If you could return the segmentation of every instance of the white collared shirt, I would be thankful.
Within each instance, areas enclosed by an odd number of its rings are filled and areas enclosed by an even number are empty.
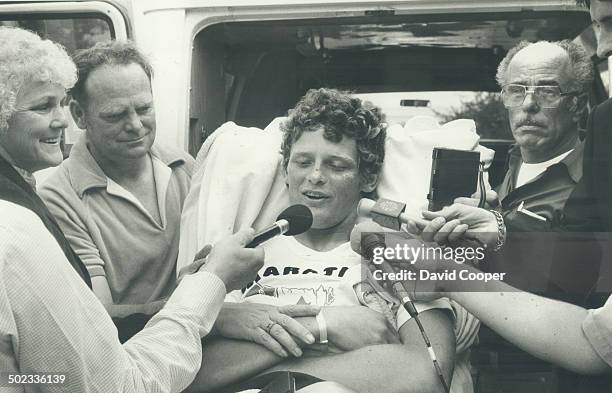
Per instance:
[[[573,149],[561,154],[547,161],[532,164],[523,162],[521,164],[518,173],[515,188],[520,187],[528,183],[546,171],[547,168],[562,161],[566,157],[575,149]]]
[[[0,274],[0,379],[0,391],[24,392],[24,386],[18,385],[11,389],[7,384],[7,373],[26,374],[36,372],[65,375],[65,383],[61,385],[37,384],[34,389],[39,392],[178,392],[189,386],[200,367],[202,356],[201,337],[209,332],[222,305],[225,294],[225,286],[219,278],[209,273],[201,272],[185,277],[161,311],[152,318],[144,329],[124,344],[120,344],[115,326],[104,307],[73,269],[56,241],[33,211],[0,199]]]

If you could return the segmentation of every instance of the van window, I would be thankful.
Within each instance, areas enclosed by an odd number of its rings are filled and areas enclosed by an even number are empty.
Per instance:
[[[421,115],[433,117],[441,124],[458,119],[473,119],[477,127],[477,131],[481,138],[489,140],[512,140],[512,135],[509,126],[506,107],[504,107],[498,92],[475,91],[423,91],[419,92],[370,93],[356,94],[359,98],[368,101],[382,109],[387,124],[405,124],[410,118]]]
[[[225,121],[231,120],[241,125],[263,128],[276,116],[283,116],[308,89],[326,86],[350,90],[358,94],[367,94],[371,101],[392,102],[381,106],[389,119],[400,122],[415,114],[431,114],[444,121],[459,117],[474,117],[482,138],[502,140],[511,139],[495,76],[498,64],[509,49],[521,41],[574,39],[591,24],[588,12],[569,11],[532,11],[489,13],[455,13],[424,15],[405,15],[281,21],[237,22],[221,23],[207,27],[196,36],[194,44],[190,114],[192,128],[190,149],[197,151],[204,138]]]
[[[81,17],[54,19],[49,17],[41,18],[35,18],[29,17],[24,19],[4,20],[0,20],[0,26],[15,26],[33,31],[45,38],[50,39],[63,45],[70,54],[78,49],[83,49],[93,46],[96,42],[112,40],[113,36],[111,33],[111,27],[108,21],[104,19],[91,17]]]

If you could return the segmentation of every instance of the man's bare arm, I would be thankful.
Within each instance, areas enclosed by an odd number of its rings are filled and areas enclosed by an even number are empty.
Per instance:
[[[296,359],[290,362],[286,361],[276,366],[271,370],[287,370],[306,373],[327,380],[335,381],[359,392],[375,392],[384,387],[385,392],[443,392],[443,389],[430,359],[425,345],[415,322],[411,319],[399,330],[403,344],[374,345],[341,354],[315,358],[306,358]],[[443,371],[446,381],[450,385],[454,368],[455,338],[450,319],[443,310],[430,310],[420,314],[421,321],[431,341]]]
[[[284,358],[273,353],[261,345],[248,341],[218,338],[213,340],[208,338],[204,346],[203,362],[200,371],[191,386],[191,391],[210,391],[234,383],[242,381],[252,376],[265,371],[271,367],[285,361],[290,364],[298,359],[294,357]],[[332,346],[342,350],[350,350],[371,345],[398,341],[392,333],[387,332],[387,325],[383,315],[363,306],[340,306],[326,308],[325,313],[329,326],[328,337]],[[319,330],[314,317],[297,317],[296,320],[312,333],[318,342]],[[334,337],[341,337],[338,343],[334,342]],[[355,326],[350,326],[352,320]]]
[[[254,342],[217,337],[209,338],[205,340],[203,347],[203,360],[201,368],[188,391],[199,392],[212,391],[231,384],[243,381],[268,369],[273,366],[278,364],[287,359],[276,354],[265,347]],[[315,319],[311,317],[301,317],[296,319],[318,339],[318,329]],[[290,360],[295,358],[291,356]]]
[[[201,369],[186,392],[204,392],[213,391],[231,384],[243,381],[281,362],[286,359],[275,354],[261,345],[251,342],[217,337],[205,340],[203,347],[203,359]]]

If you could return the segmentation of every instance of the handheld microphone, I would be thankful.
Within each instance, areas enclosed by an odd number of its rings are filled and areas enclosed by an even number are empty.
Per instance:
[[[276,236],[281,235],[293,236],[305,232],[312,226],[313,220],[312,213],[309,208],[303,205],[298,204],[286,208],[277,218],[276,222],[257,233],[254,237],[255,238],[244,247],[249,248],[254,248],[266,241]]]
[[[386,244],[382,227],[378,224],[374,222],[363,222],[355,226],[351,233],[350,238],[351,248],[357,253],[370,261],[374,254],[374,250],[381,247],[386,248]],[[418,312],[408,294],[409,293],[402,282],[395,281],[392,286],[393,290],[401,301],[403,307],[416,322],[428,350],[428,353],[445,392],[449,393],[450,389],[445,379],[436,356],[435,352],[418,316]],[[395,272],[387,260],[384,258],[380,266],[384,272],[389,273]]]
[[[374,250],[380,248],[386,248],[386,242],[383,234],[384,230],[380,225],[371,221],[366,221],[355,226],[351,233],[350,237],[351,249],[368,260],[371,261],[374,254]],[[409,292],[405,287],[403,282],[396,281],[392,283],[392,288],[401,301],[402,305],[413,319],[419,314],[409,296]],[[393,273],[394,271],[387,260],[383,259],[382,263],[378,266],[386,273]]]
[[[374,222],[391,229],[399,231],[401,224],[405,224],[410,225],[411,223],[421,230],[427,226],[428,222],[422,218],[405,212],[405,208],[406,204],[404,203],[382,198],[377,201],[365,198],[360,200],[358,207],[358,213],[360,216],[373,218]]]

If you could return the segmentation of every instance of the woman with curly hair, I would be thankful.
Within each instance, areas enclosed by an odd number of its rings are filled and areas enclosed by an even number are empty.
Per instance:
[[[0,198],[19,204],[36,212],[60,245],[67,259],[85,281],[91,286],[88,275],[81,261],[71,248],[57,225],[56,221],[36,193],[33,172],[60,164],[63,158],[60,143],[63,130],[69,125],[63,105],[67,89],[73,86],[77,78],[76,67],[63,48],[49,40],[43,40],[31,32],[17,28],[3,27],[0,30]]]
[[[0,386],[14,392],[26,391],[24,384],[35,386],[35,391],[180,392],[192,380],[201,363],[201,338],[209,332],[216,318],[227,290],[239,287],[251,279],[264,258],[257,250],[246,250],[242,247],[253,238],[252,232],[243,231],[217,244],[208,258],[205,268],[184,278],[163,309],[152,318],[144,329],[123,345],[119,341],[117,331],[104,307],[87,287],[91,282],[83,264],[71,248],[54,218],[36,193],[32,172],[59,164],[63,160],[59,142],[62,132],[68,125],[63,106],[66,92],[76,82],[76,66],[62,47],[31,32],[17,28],[0,27],[0,344]]]

